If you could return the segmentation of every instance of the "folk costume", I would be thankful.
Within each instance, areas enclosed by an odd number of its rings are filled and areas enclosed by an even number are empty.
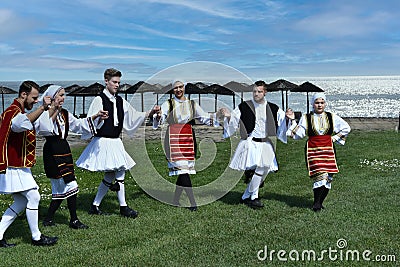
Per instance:
[[[92,116],[100,110],[108,111],[109,116],[97,130],[97,132],[79,158],[75,164],[79,167],[91,171],[100,171],[104,172],[104,178],[100,184],[95,198],[89,211],[90,214],[102,214],[98,207],[109,189],[117,192],[121,215],[134,218],[137,217],[137,212],[129,208],[126,202],[124,181],[125,179],[125,171],[133,167],[135,163],[128,153],[126,152],[120,136],[122,129],[128,136],[132,136],[143,123],[147,112],[138,112],[125,100],[117,95],[113,95],[105,88],[100,96],[96,96],[92,102],[87,115]]]
[[[277,139],[285,143],[287,142],[286,132],[287,128],[285,112],[281,110],[278,106],[270,102],[258,103],[253,100],[249,100],[239,104],[237,108],[231,113],[230,119],[224,118],[224,138],[230,137],[239,128],[241,138],[232,158],[229,167],[236,170],[254,173],[248,185],[241,198],[241,203],[247,204],[251,207],[261,207],[263,206],[259,199],[259,189],[266,177],[268,173],[278,171],[278,164],[275,151]]]
[[[53,218],[56,211],[60,206],[63,200],[67,198],[67,203],[70,214],[70,227],[76,229],[83,229],[88,227],[79,221],[76,212],[76,208],[77,194],[79,190],[74,171],[74,165],[70,147],[67,139],[69,131],[78,134],[83,134],[89,136],[95,135],[95,125],[91,117],[81,119],[77,119],[65,109],[61,109],[57,116],[53,122],[51,131],[46,130],[43,126],[43,121],[48,120],[43,113],[35,123],[36,132],[40,135],[44,136],[46,140],[43,147],[43,160],[46,176],[50,179],[52,190],[52,199],[46,217],[43,222],[43,226],[50,226],[54,225]],[[42,98],[49,95],[53,100],[63,87],[56,85],[52,85],[43,93]]]
[[[46,239],[50,239],[42,235],[38,227],[38,210],[40,198],[39,188],[32,175],[31,168],[36,162],[35,150],[36,148],[36,140],[35,131],[32,123],[26,115],[24,108],[16,98],[11,105],[5,110],[1,117],[0,138],[1,157],[0,160],[0,193],[5,194],[12,194],[14,201],[4,213],[1,219],[0,226],[0,240],[3,240],[4,233],[20,213],[25,209],[27,219],[32,236],[33,243],[37,242],[45,237]],[[49,129],[52,127],[48,112],[45,111],[43,116],[47,116],[47,122],[43,124]],[[53,238],[50,242],[56,242],[57,238]]]
[[[190,201],[190,210],[197,210],[197,205],[194,196],[191,183],[190,174],[196,174],[195,165],[196,150],[197,146],[193,126],[196,118],[200,123],[211,126],[218,127],[219,123],[217,122],[215,114],[208,115],[197,103],[192,100],[181,100],[175,97],[168,100],[161,105],[161,120],[153,119],[153,128],[156,129],[162,124],[167,123],[168,125],[164,142],[164,150],[168,162],[169,176],[178,176],[176,184],[176,189],[173,201],[173,205],[180,206],[179,200],[182,192],[184,189]]]
[[[312,112],[309,114],[304,114],[300,120],[298,126],[294,120],[287,133],[288,136],[291,136],[295,139],[300,139],[308,135],[308,139],[305,150],[306,162],[309,176],[313,181],[313,187],[314,197],[313,210],[318,211],[323,208],[322,204],[330,190],[334,174],[339,172],[336,160],[336,155],[334,147],[334,142],[344,146],[347,135],[352,131],[348,123],[334,113],[326,112],[319,114]],[[312,103],[319,98],[327,99],[323,93],[318,93],[314,95]]]

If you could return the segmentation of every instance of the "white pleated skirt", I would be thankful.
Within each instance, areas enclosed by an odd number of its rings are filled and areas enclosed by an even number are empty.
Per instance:
[[[195,168],[195,161],[187,160],[180,160],[178,161],[172,162],[168,162],[169,174],[169,176],[173,176],[183,174],[196,174]]]
[[[52,192],[52,199],[65,199],[69,197],[78,193],[79,191],[78,185],[76,180],[70,182],[66,184],[63,179],[52,179],[51,177],[50,182],[51,180]]]
[[[265,168],[271,171],[278,171],[278,166],[274,150],[271,144],[266,142],[255,142],[249,137],[248,139],[240,141],[231,160],[229,167],[235,170],[243,171],[249,169],[254,169],[258,167]]]
[[[21,192],[33,189],[40,189],[33,177],[30,168],[14,168],[8,167],[5,174],[0,174],[0,194],[10,194],[14,193]]]
[[[84,150],[79,158],[76,162],[77,167],[91,171],[105,171],[103,172],[112,171],[127,170],[131,168],[136,164],[134,161],[125,150],[124,146],[120,138],[116,138],[94,137],[92,140]]]

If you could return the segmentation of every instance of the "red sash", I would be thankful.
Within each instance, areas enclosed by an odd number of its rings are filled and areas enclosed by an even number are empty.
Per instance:
[[[307,165],[309,172],[310,177],[318,175],[325,173],[338,173],[339,171],[337,167],[335,155],[332,140],[330,135],[319,135],[315,136],[310,136],[307,145],[306,149],[307,157]]]
[[[195,160],[194,142],[192,129],[191,125],[187,124],[170,124],[169,127],[169,154],[168,161],[174,162],[181,160]]]

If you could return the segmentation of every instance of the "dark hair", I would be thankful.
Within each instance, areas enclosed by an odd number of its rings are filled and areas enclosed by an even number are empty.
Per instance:
[[[111,80],[112,77],[121,77],[122,75],[122,74],[119,70],[112,68],[108,68],[110,69],[106,69],[104,73],[104,79],[107,80]]]
[[[267,86],[267,85],[264,81],[260,80],[256,81],[254,84],[257,86],[262,86],[266,88]]]
[[[22,82],[19,88],[19,95],[20,97],[22,93],[25,92],[29,95],[32,90],[32,88],[34,88],[39,91],[39,86],[36,82],[28,80],[23,82]]]

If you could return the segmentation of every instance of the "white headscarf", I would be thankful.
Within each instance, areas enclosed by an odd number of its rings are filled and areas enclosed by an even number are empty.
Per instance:
[[[57,94],[58,93],[63,89],[65,89],[61,86],[57,85],[52,85],[47,88],[47,89],[41,96],[39,100],[40,102],[44,100],[42,99],[47,96],[50,96],[52,100],[53,99],[54,99]]]
[[[185,81],[181,79],[174,79],[172,82],[171,87],[173,90],[175,83],[181,82],[184,86],[185,88],[186,84]]]
[[[325,100],[326,102],[326,97],[324,93],[322,92],[317,92],[319,93],[315,93],[313,96],[311,105],[312,104],[313,105],[315,103],[316,99],[321,98]]]
[[[47,89],[42,95],[39,100],[41,102],[42,102],[44,97],[49,96],[50,96],[53,101],[55,97],[62,89],[65,89],[61,86],[57,85],[52,85],[47,88]],[[64,125],[65,123],[61,115],[61,113],[58,113],[57,118],[58,121],[60,125]]]

